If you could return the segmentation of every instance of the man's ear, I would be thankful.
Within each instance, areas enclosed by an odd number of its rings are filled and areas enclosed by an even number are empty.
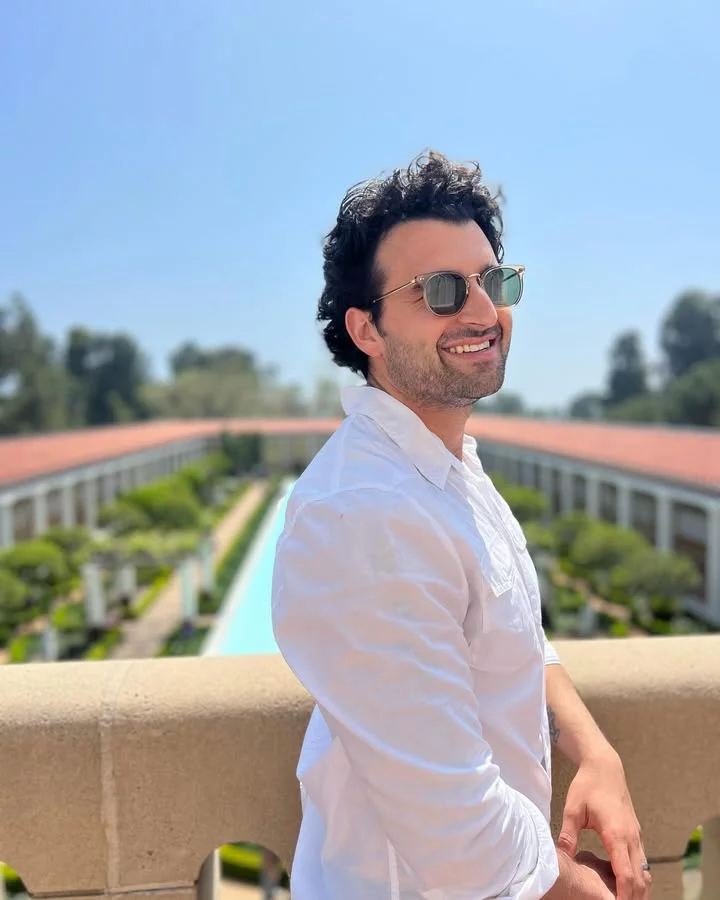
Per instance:
[[[384,341],[372,319],[369,311],[360,309],[356,307],[350,307],[345,313],[345,325],[348,333],[355,344],[364,354],[373,359],[381,356],[384,348]]]

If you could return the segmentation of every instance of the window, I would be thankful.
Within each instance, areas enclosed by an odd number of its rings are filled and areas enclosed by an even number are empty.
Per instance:
[[[83,525],[86,523],[85,488],[85,484],[82,482],[78,482],[74,487],[73,492],[73,496],[75,512],[75,525]]]
[[[632,491],[630,497],[630,516],[631,526],[645,537],[651,544],[656,545],[657,541],[657,500],[655,496],[646,492]]]
[[[60,489],[53,489],[47,493],[47,505],[48,525],[51,527],[62,525],[62,493]]]
[[[613,524],[617,524],[618,512],[618,490],[616,485],[602,481],[599,485],[599,514],[601,519]]]
[[[12,509],[14,541],[18,542],[30,539],[34,536],[34,512],[32,499],[22,499],[15,503]]]
[[[587,508],[587,479],[583,476],[574,474],[572,484],[573,510],[584,512]]]
[[[552,470],[552,510],[555,515],[562,513],[563,509],[562,484],[562,473],[558,470]]]
[[[706,511],[701,508],[681,503],[672,503],[672,522],[673,548],[676,552],[683,553],[694,561],[701,575],[701,582],[695,593],[698,598],[706,602],[707,533],[708,527]]]
[[[532,470],[532,477],[531,484],[538,490],[542,490],[542,466],[538,463],[534,463]]]

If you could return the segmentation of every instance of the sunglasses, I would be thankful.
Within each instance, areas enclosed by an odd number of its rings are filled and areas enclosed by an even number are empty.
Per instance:
[[[453,316],[460,312],[466,303],[469,295],[472,278],[484,290],[495,307],[503,308],[515,306],[522,296],[525,266],[498,265],[488,268],[482,273],[477,273],[466,276],[460,273],[451,271],[442,271],[419,275],[402,285],[384,294],[372,302],[374,304],[395,293],[411,286],[422,287],[425,302],[432,313],[439,316]]]

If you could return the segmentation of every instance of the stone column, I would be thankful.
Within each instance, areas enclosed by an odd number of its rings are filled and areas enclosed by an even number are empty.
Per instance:
[[[35,536],[42,535],[48,528],[48,506],[47,487],[45,485],[37,487],[33,497],[33,529]]]
[[[220,855],[218,850],[212,852],[203,864],[200,870],[197,887],[197,900],[217,900],[220,896]]]
[[[0,498],[0,548],[10,548],[14,543],[14,526],[13,511],[15,499],[13,496],[4,496]]]
[[[86,477],[84,494],[85,512],[86,528],[93,529],[97,527],[98,500],[97,491],[97,478],[94,474],[92,477]]]
[[[571,513],[574,508],[573,485],[573,479],[574,473],[568,469],[562,469],[561,479],[562,513],[567,514]]]
[[[671,505],[671,498],[669,492],[665,491],[655,491],[656,505],[656,545],[659,550],[664,551],[671,551],[673,543],[672,528]]]
[[[106,623],[106,608],[101,576],[100,566],[96,563],[90,562],[82,566],[85,595],[85,605],[87,622],[90,628],[97,629],[104,628]]]
[[[707,509],[707,526],[706,597],[707,603],[716,622],[720,623],[720,503],[716,500],[711,508]],[[720,857],[720,819],[718,825],[718,854]],[[720,885],[720,860],[718,866],[718,882]]]
[[[215,577],[213,561],[214,539],[212,535],[200,546],[201,582],[201,586],[203,591],[210,594],[214,591],[215,585]]]
[[[103,474],[103,485],[101,503],[108,506],[114,502],[116,494],[116,474],[114,470],[106,470]]]
[[[43,632],[43,654],[45,662],[54,662],[58,660],[59,656],[59,644],[57,630],[49,618],[47,623]]]
[[[62,503],[62,526],[68,528],[75,526],[74,490],[74,485],[72,481],[68,480],[62,485],[61,491]]]
[[[619,480],[617,483],[617,525],[622,528],[631,528],[630,502],[630,488],[629,483],[625,480]]]
[[[589,516],[595,518],[599,518],[600,513],[599,498],[599,477],[595,474],[588,474],[586,480],[586,510]]]
[[[182,616],[185,623],[192,623],[195,619],[198,613],[197,600],[197,593],[192,562],[189,560],[185,560],[180,567],[181,594],[182,608]]]

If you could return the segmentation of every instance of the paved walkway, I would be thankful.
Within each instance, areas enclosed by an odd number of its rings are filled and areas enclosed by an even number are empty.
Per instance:
[[[136,659],[154,657],[158,652],[169,635],[182,623],[181,585],[179,575],[174,574],[167,586],[158,596],[148,611],[139,618],[125,623],[123,640],[115,649],[111,655],[111,659]],[[265,491],[265,483],[258,483],[251,486],[238,502],[219,523],[215,530],[215,549],[214,560],[216,564],[232,543],[236,535],[256,508]]]
[[[260,888],[255,886],[233,881],[225,880],[221,880],[219,894],[220,900],[263,900],[264,895]],[[275,896],[275,900],[289,900],[290,895],[285,889],[277,889]]]

